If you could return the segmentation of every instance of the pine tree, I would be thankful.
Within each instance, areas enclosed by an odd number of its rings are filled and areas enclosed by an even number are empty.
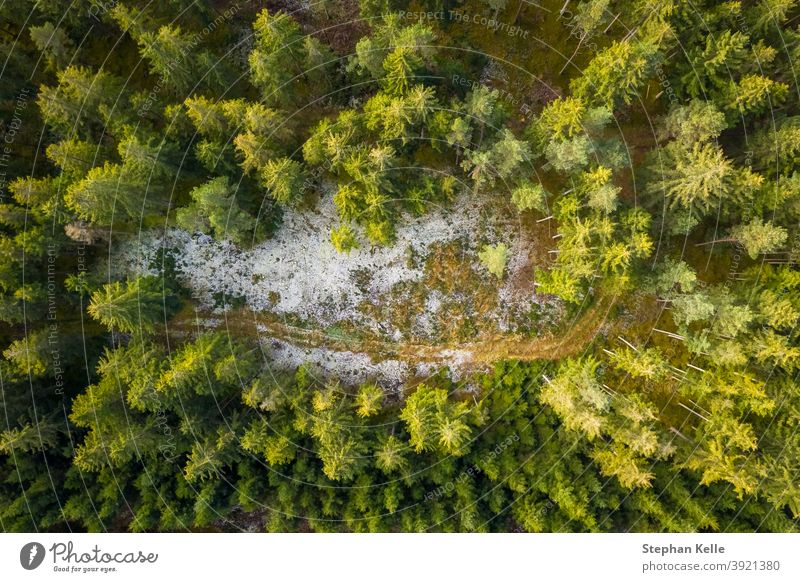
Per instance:
[[[545,133],[548,139],[570,139],[586,131],[584,124],[586,109],[584,101],[573,96],[553,100],[544,107],[536,122],[538,131]]]
[[[283,11],[271,14],[265,9],[259,13],[253,26],[255,39],[254,49],[249,56],[250,73],[253,84],[260,89],[264,100],[270,104],[289,104],[296,95],[310,92],[313,96],[330,86],[329,75],[332,67],[336,64],[336,59],[331,51],[317,39],[303,36],[297,21]]]
[[[786,241],[788,237],[788,233],[785,228],[769,223],[764,223],[759,218],[748,224],[734,227],[731,232],[732,236],[742,243],[742,244],[752,259],[760,254],[773,252],[782,246]]]
[[[582,75],[574,80],[571,87],[574,95],[580,99],[590,103],[612,107],[621,104],[629,104],[639,92],[655,66],[661,59],[660,43],[664,33],[659,24],[654,24],[641,27],[637,38],[621,41],[615,41],[607,48],[600,51],[584,70]]]
[[[152,277],[142,277],[135,279],[130,279],[124,283],[118,281],[107,284],[92,294],[88,310],[90,315],[99,321],[109,329],[130,333],[152,331],[157,323],[164,320],[166,314],[165,305],[165,296],[170,295],[169,291],[162,289],[157,278]]]
[[[197,71],[195,58],[196,54],[196,41],[181,31],[180,27],[167,25],[159,27],[157,31],[144,31],[136,37],[142,57],[150,63],[151,72],[179,95],[184,95],[197,80],[195,76]]]
[[[585,172],[581,175],[577,189],[579,193],[587,199],[587,203],[590,208],[607,213],[611,213],[616,209],[618,202],[618,195],[621,189],[611,183],[612,173],[611,169],[603,166],[599,166],[592,170]]]
[[[796,5],[796,0],[763,0],[756,5],[752,12],[752,19],[754,27],[758,30],[766,31],[771,28],[779,27],[787,20],[789,13]]]
[[[681,147],[675,142],[665,148],[661,162],[654,159],[653,168],[654,179],[649,185],[649,190],[652,194],[665,197],[669,206],[707,211],[721,201],[725,200],[732,190],[733,167],[719,146],[711,143],[695,143],[690,147]]]
[[[56,87],[42,86],[37,97],[37,101],[45,123],[66,137],[72,137],[76,131],[81,135],[103,126],[108,121],[105,117],[105,108],[123,97],[122,103],[117,103],[117,109],[124,107],[124,97],[121,93],[117,79],[102,71],[95,73],[88,68],[71,65],[58,73],[58,83]]]
[[[410,438],[410,443],[416,452],[430,451],[439,449],[454,455],[463,454],[470,435],[471,430],[465,421],[465,416],[468,411],[466,404],[449,402],[445,390],[421,384],[407,400],[399,417],[405,422]]]
[[[238,191],[229,181],[227,177],[218,177],[194,189],[189,193],[194,203],[178,210],[176,221],[179,226],[193,232],[210,233],[220,239],[228,239],[242,245],[258,241],[256,230],[256,220],[242,208],[237,198]]]
[[[99,165],[106,160],[103,151],[98,147],[89,142],[85,141],[70,139],[51,144],[46,149],[47,157],[60,168],[62,174],[72,180],[82,178],[94,165]]]
[[[729,107],[740,115],[751,114],[759,114],[778,107],[786,100],[788,93],[788,85],[773,80],[762,75],[746,75],[736,83],[731,82],[728,91],[730,101]]]
[[[355,399],[356,409],[358,416],[366,418],[378,414],[382,407],[382,402],[385,395],[383,389],[375,383],[368,383],[360,386]]]
[[[415,52],[412,47],[403,46],[399,46],[389,53],[383,63],[385,74],[383,80],[383,84],[387,93],[391,95],[405,95],[409,90],[410,86],[414,83],[417,71],[422,65],[422,60]]]
[[[539,397],[541,402],[551,407],[569,430],[574,430],[584,434],[590,441],[598,437],[605,431],[606,420],[604,416],[610,405],[610,397],[603,389],[597,377],[598,362],[590,357],[579,360],[568,359],[560,367],[556,376],[551,380],[546,380]]]
[[[80,218],[101,226],[109,226],[115,223],[137,220],[159,208],[161,202],[155,198],[157,193],[148,191],[147,182],[132,170],[123,166],[106,162],[103,166],[92,167],[82,180],[71,185],[65,195],[65,202]]]
[[[46,55],[49,67],[55,71],[62,69],[69,63],[71,54],[74,52],[74,44],[61,27],[57,28],[50,22],[45,22],[40,26],[34,26],[30,27],[30,35],[32,40],[40,52]]]
[[[700,292],[682,294],[672,301],[672,312],[674,320],[678,325],[687,326],[697,321],[703,321],[712,316],[715,310],[714,304],[710,300],[707,294]]]
[[[765,223],[760,218],[756,218],[751,223],[738,225],[731,229],[731,237],[724,239],[720,239],[710,242],[737,242],[742,245],[750,257],[754,259],[760,254],[773,252],[780,248],[786,241],[789,235],[786,229],[771,223]]]
[[[50,351],[55,347],[49,344],[47,329],[42,329],[25,335],[23,338],[11,342],[3,352],[3,356],[16,370],[20,375],[33,377],[42,376],[52,369],[52,360],[49,356]]]
[[[250,70],[253,84],[260,89],[265,100],[270,103],[288,101],[288,95],[297,88],[289,86],[293,79],[303,74],[302,36],[297,22],[288,15],[282,12],[271,14],[265,8],[259,14],[254,24],[255,47],[249,57]]]
[[[740,31],[723,30],[718,34],[710,35],[705,38],[703,47],[694,47],[689,51],[687,64],[679,69],[682,73],[680,86],[693,98],[703,100],[708,100],[710,96],[717,97],[730,81],[731,71],[738,71],[748,59],[752,58],[747,49],[748,38],[746,34]]]
[[[671,110],[664,121],[664,128],[666,135],[679,141],[684,147],[688,147],[697,142],[705,142],[717,138],[727,125],[724,115],[713,102],[697,99],[693,99],[689,104],[677,107]]]
[[[547,208],[547,198],[548,194],[544,188],[540,183],[535,183],[525,180],[515,187],[512,193],[511,199],[516,208],[521,212],[528,210],[536,210],[540,212],[546,212]]]
[[[561,267],[557,267],[549,270],[536,269],[535,277],[537,290],[542,293],[557,296],[568,302],[575,303],[579,303],[584,298],[584,285],[580,276],[577,276],[567,268]]]
[[[499,100],[499,91],[495,90],[491,90],[483,86],[480,86],[467,95],[464,104],[464,110],[470,122],[477,125],[479,132],[476,147],[480,147],[485,136],[487,126],[491,129],[497,128],[500,124],[505,112]]]
[[[271,196],[278,202],[282,204],[293,204],[298,202],[302,197],[307,179],[302,164],[288,158],[282,158],[268,161],[259,174],[261,182],[268,189]]]

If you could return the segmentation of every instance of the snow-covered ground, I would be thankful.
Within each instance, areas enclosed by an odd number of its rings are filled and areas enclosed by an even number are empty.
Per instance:
[[[283,223],[274,237],[249,250],[241,250],[233,243],[213,240],[210,236],[172,229],[166,234],[144,233],[138,240],[129,242],[116,256],[115,264],[122,272],[157,273],[157,251],[163,246],[175,259],[178,276],[204,308],[219,308],[218,299],[221,293],[229,300],[242,297],[253,310],[295,315],[323,327],[342,321],[350,321],[374,327],[376,322],[367,320],[356,308],[363,300],[386,295],[397,283],[420,280],[423,275],[422,265],[411,267],[408,260],[411,253],[424,257],[431,244],[446,242],[466,236],[468,241],[477,230],[481,212],[480,205],[462,197],[454,208],[435,210],[421,217],[410,217],[396,228],[396,240],[393,245],[371,248],[366,242],[348,254],[337,253],[330,241],[330,229],[340,224],[331,197],[325,197],[314,211],[286,211]],[[359,284],[359,273],[368,274],[366,289]]]
[[[322,378],[335,377],[346,385],[357,385],[374,379],[388,392],[399,392],[408,378],[413,377],[424,379],[437,373],[443,365],[448,364],[450,377],[455,381],[461,380],[464,372],[471,369],[468,353],[457,350],[446,350],[442,352],[446,359],[441,363],[424,362],[418,363],[411,363],[396,359],[373,360],[368,354],[349,351],[338,351],[322,347],[309,348],[297,346],[285,341],[272,339],[268,341],[262,341],[262,349],[268,361],[280,368],[295,368],[304,364],[308,366],[312,374],[317,374]]]
[[[121,273],[158,274],[157,254],[162,247],[174,258],[177,277],[203,307],[218,311],[225,309],[219,298],[223,296],[227,302],[240,297],[250,309],[297,317],[321,328],[345,321],[381,334],[397,341],[403,339],[403,333],[385,320],[365,315],[357,307],[366,300],[380,305],[398,283],[422,281],[424,274],[424,260],[410,261],[410,256],[425,257],[432,245],[460,239],[466,243],[465,261],[478,273],[483,269],[477,261],[478,236],[502,240],[514,246],[514,254],[509,264],[507,282],[498,287],[498,312],[491,315],[501,330],[510,329],[509,319],[536,299],[529,293],[514,293],[507,283],[527,262],[524,250],[514,243],[515,233],[505,233],[489,228],[480,203],[463,195],[451,208],[433,210],[421,217],[407,217],[397,225],[395,242],[390,246],[371,248],[367,242],[349,254],[338,253],[331,244],[329,232],[340,223],[331,197],[324,197],[314,211],[286,210],[282,224],[274,237],[251,249],[244,250],[229,242],[216,241],[209,236],[171,228],[167,233],[145,232],[136,240],[128,242],[114,256],[113,267]],[[420,373],[401,362],[372,362],[366,354],[297,349],[286,344],[285,348],[273,354],[289,367],[307,361],[317,362],[322,369],[346,377],[350,370],[358,376],[371,373],[395,384],[411,373]],[[432,329],[432,319],[445,299],[439,291],[431,290],[416,317],[414,331],[424,333]],[[453,358],[452,366],[458,368],[468,364],[462,356]],[[495,284],[487,275],[487,284]]]

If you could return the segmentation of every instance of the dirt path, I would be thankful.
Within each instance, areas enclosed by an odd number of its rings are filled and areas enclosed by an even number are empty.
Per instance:
[[[618,297],[601,295],[586,309],[573,318],[565,332],[556,335],[534,338],[518,336],[500,336],[496,338],[458,344],[441,344],[435,345],[415,343],[393,342],[369,338],[344,337],[304,328],[246,310],[232,311],[221,317],[200,313],[186,313],[171,322],[169,332],[171,336],[180,337],[211,329],[223,329],[237,336],[243,335],[284,341],[302,348],[322,348],[326,350],[369,354],[375,361],[395,359],[416,363],[440,363],[444,365],[456,359],[462,364],[482,365],[505,359],[533,360],[544,359],[557,359],[581,352],[591,341],[608,317]]]
[[[613,297],[600,297],[589,308],[582,312],[570,322],[567,330],[563,333],[549,337],[531,338],[509,336],[461,345],[450,349],[468,352],[475,363],[488,363],[505,359],[532,360],[549,359],[553,360],[580,353],[593,339],[607,319],[614,304]],[[432,360],[443,354],[441,348],[430,348],[432,352]]]

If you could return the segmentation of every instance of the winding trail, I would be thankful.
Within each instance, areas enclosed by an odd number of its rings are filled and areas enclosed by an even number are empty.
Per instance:
[[[377,361],[393,359],[417,363],[437,363],[446,364],[456,358],[463,364],[483,365],[506,359],[515,359],[523,361],[540,360],[554,360],[579,353],[589,344],[607,320],[617,300],[617,296],[600,294],[589,307],[573,318],[563,333],[542,337],[504,336],[457,344],[432,344],[388,341],[376,338],[344,337],[290,324],[264,314],[259,314],[245,309],[233,310],[220,317],[200,312],[184,313],[169,324],[169,335],[182,336],[194,334],[211,329],[223,329],[237,336],[241,335],[280,340],[302,348],[320,348],[338,352],[366,353]]]

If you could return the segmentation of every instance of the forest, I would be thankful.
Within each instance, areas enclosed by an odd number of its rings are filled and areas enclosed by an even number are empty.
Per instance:
[[[800,3],[796,0],[275,0],[15,0],[0,7],[0,532],[798,532],[800,515],[800,93],[793,64],[800,64]]]

